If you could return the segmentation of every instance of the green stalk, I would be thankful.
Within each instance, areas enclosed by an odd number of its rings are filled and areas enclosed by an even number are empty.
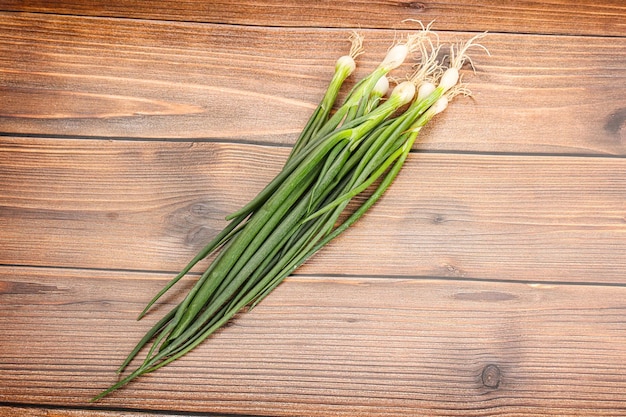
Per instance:
[[[223,256],[216,264],[207,280],[197,292],[185,300],[190,306],[185,310],[168,340],[168,344],[185,331],[212,295],[220,282],[219,278],[227,274],[231,267],[237,260],[254,237],[263,226],[280,207],[283,203],[293,192],[295,188],[315,165],[319,163],[329,150],[339,141],[345,140],[343,136],[349,137],[353,132],[345,131],[335,135],[319,146],[318,152],[309,155],[305,160],[293,173],[289,182],[285,182],[267,202],[252,217],[244,227],[243,233],[236,238]]]
[[[419,132],[412,132],[403,148],[403,151],[401,155],[373,193],[351,216],[317,244],[310,252],[305,255],[302,262],[312,255],[332,240],[338,236],[344,231],[358,220],[373,205],[378,201],[397,176],[401,169]]]
[[[285,277],[289,275],[315,253],[339,235],[358,220],[373,205],[377,202],[391,184],[396,177],[403,165],[415,139],[418,134],[417,130],[410,135],[402,149],[402,153],[393,166],[379,185],[369,198],[346,220],[342,224],[338,226],[330,233],[321,239],[308,251],[292,261],[279,276]],[[266,296],[279,282],[272,282],[270,287],[265,287]]]
[[[308,212],[312,209],[314,202],[320,194],[318,190],[325,190],[333,180],[350,155],[349,145],[348,147],[346,143],[339,143],[327,159],[310,194]]]
[[[300,169],[295,171],[293,181],[286,182],[277,191],[250,219],[242,232],[228,249],[223,258],[223,264],[218,264],[212,272],[212,279],[207,281],[192,299],[169,339],[173,339],[181,335],[194,320],[198,314],[205,306],[207,302],[214,294],[218,286],[222,284],[224,277],[230,277],[229,272],[234,267],[234,273],[239,273],[238,269],[242,268],[254,251],[282,218],[284,214],[295,201],[305,190],[314,178],[308,174],[319,162],[326,152],[313,159],[306,165],[302,165]]]
[[[227,216],[227,220],[248,214],[262,206],[273,193],[277,192],[278,188],[307,161],[312,158],[316,158],[320,153],[320,149],[324,151],[324,155],[335,145],[341,140],[346,139],[350,139],[353,143],[357,142],[400,107],[404,104],[399,97],[392,94],[391,98],[370,113],[354,120],[350,123],[339,130],[330,133],[322,138],[311,142],[288,163],[284,167],[282,171],[251,201],[238,211]]]
[[[268,238],[264,244],[264,251],[253,245],[248,249],[251,253],[255,253],[256,261],[244,256],[241,261],[242,267],[247,269],[240,271],[237,279],[233,281],[232,277],[225,279],[220,286],[224,289],[218,289],[214,298],[207,303],[212,307],[202,313],[201,317],[196,320],[197,323],[205,323],[215,312],[219,308],[233,296],[236,291],[240,293],[241,285],[246,278],[249,278],[255,268],[262,264],[262,260],[267,256],[272,256],[276,253],[278,249],[275,242],[281,235],[284,242],[284,236],[295,233],[286,231],[301,219],[306,210],[305,200],[315,197],[317,186],[309,193],[309,197],[304,197],[300,204],[291,211],[289,216],[275,231],[273,236],[278,236],[277,239]],[[169,350],[163,353],[171,354],[171,349],[179,347],[182,341],[191,340],[199,329],[199,325],[193,325],[182,332],[172,334],[168,346]],[[289,259],[295,255],[288,253],[280,259]],[[325,186],[329,180],[325,182],[318,182],[317,185]],[[330,228],[335,223],[336,218],[329,224]],[[333,170],[338,171],[340,166],[336,166]],[[263,236],[259,239],[263,240],[268,237]],[[295,245],[295,250],[302,245]],[[239,271],[237,267],[233,270]],[[326,194],[331,191],[327,190]],[[341,213],[337,213],[337,217]]]
[[[145,372],[150,372],[159,368],[184,355],[190,351],[212,334],[222,326],[243,308],[259,297],[261,291],[271,286],[274,287],[284,279],[295,267],[289,265],[286,269],[284,266],[288,259],[293,259],[294,252],[306,253],[317,239],[307,239],[308,236],[302,236],[301,243],[309,243],[304,252],[300,249],[294,248],[285,257],[280,260],[280,265],[275,265],[269,273],[263,276],[251,290],[245,293],[240,293],[237,300],[228,305],[222,307],[218,314],[214,314],[214,319],[210,321],[174,349],[168,352],[168,354],[157,358],[152,362],[153,366]],[[331,228],[336,219],[323,222]],[[313,229],[309,235],[316,232],[320,233],[320,227]],[[297,259],[302,259],[301,253]],[[326,234],[322,230],[320,234]],[[164,361],[157,363],[158,360]],[[258,303],[255,302],[252,307]]]
[[[368,97],[378,81],[382,76],[386,75],[389,71],[382,68],[377,68],[357,84],[341,106],[322,128],[318,131],[318,137],[322,137],[334,131],[340,124],[348,122],[354,119],[354,114],[356,114],[356,110],[361,102],[363,97]],[[353,116],[346,117],[352,110]]]
[[[394,156],[388,158],[388,161],[395,162],[393,166],[370,197],[343,223],[332,232],[323,238],[312,248],[295,259],[265,287],[259,290],[259,294],[254,302],[253,306],[259,302],[266,296],[287,276],[303,263],[311,256],[357,221],[384,193],[396,177],[403,165],[419,133],[419,129],[423,126],[432,118],[433,114],[426,114],[412,125],[413,131],[406,134],[406,140],[401,148],[393,154]],[[337,209],[338,214],[342,212],[349,199],[344,199],[338,204],[344,204]],[[337,206],[336,202],[342,198],[340,197],[327,206]],[[381,173],[388,169],[388,164],[383,168],[378,168]]]
[[[343,203],[348,201],[365,190],[375,182],[389,167],[397,159],[402,155],[404,149],[400,148],[390,155],[384,163],[377,168],[368,179],[362,182],[347,193],[343,194],[332,202],[305,218],[303,222],[309,221],[327,212]]]
[[[420,39],[417,35],[405,43],[391,48],[384,61],[366,77],[358,81],[335,112],[331,113],[343,84],[354,68],[353,58],[359,53],[360,40],[354,41],[349,57],[340,58],[324,95],[297,139],[281,171],[246,205],[225,218],[231,222],[155,295],[140,314],[141,319],[159,299],[202,260],[220,250],[183,300],[152,327],[137,344],[117,371],[123,372],[144,347],[148,351],[141,363],[134,371],[91,400],[96,401],[140,376],[154,371],[185,355],[224,325],[247,305],[251,310],[299,266],[362,217],[381,197],[398,175],[421,129],[433,116],[447,105],[446,99],[436,102],[451,88],[458,80],[458,58],[440,80],[440,84],[427,98],[414,100],[410,105],[404,106],[414,90],[412,84],[402,82],[386,101],[382,101],[382,90],[386,89],[386,79],[380,80],[393,68],[397,68]],[[343,222],[338,221],[354,197],[373,187],[374,191]],[[399,108],[406,109],[399,115],[392,117]],[[423,93],[433,86],[426,84]],[[430,56],[426,63],[432,67]]]
[[[188,329],[173,342],[143,365],[144,368],[159,367],[163,365],[158,361],[165,361],[169,363],[171,357],[182,351],[189,352],[188,347],[192,345],[194,346],[202,340],[209,336],[213,332],[207,332],[206,328],[211,328],[216,331],[218,327],[212,327],[216,320],[221,320],[220,316],[224,314],[224,311],[230,312],[228,317],[231,317],[242,308],[239,301],[242,297],[249,298],[245,291],[238,291],[238,295],[226,306],[222,306],[214,312],[204,312],[202,316],[198,319],[193,327]],[[276,265],[272,267],[269,273],[263,275],[263,282],[267,281],[268,277],[272,277],[272,272],[280,269],[288,259],[292,258],[294,253],[303,245],[299,243],[293,246],[286,256],[281,258],[278,262],[282,262],[282,265]],[[300,213],[304,212],[306,199],[300,200]],[[299,240],[307,242],[307,236],[319,229],[314,229]],[[281,231],[277,231],[276,235],[282,235]],[[254,281],[257,281],[258,277],[254,277]],[[295,216],[296,220],[300,216]],[[330,224],[334,224],[334,219]],[[248,288],[252,285],[247,285]],[[238,308],[231,312],[236,307]]]
[[[129,354],[123,362],[116,372],[119,374],[123,371],[134,358],[143,347],[153,338],[153,336],[163,329],[163,328],[174,316],[177,310],[177,306],[171,310],[148,331]]]
[[[310,163],[312,159],[320,157],[319,160],[338,143],[345,139],[349,139],[353,133],[349,130],[342,130],[328,135],[314,144],[310,143],[306,146],[308,152],[300,152],[294,156],[290,162],[286,164],[281,172],[254,198],[247,204],[239,210],[227,216],[226,219],[229,220],[240,216],[249,214],[263,205],[285,182],[289,178],[293,178],[294,175],[302,175],[294,173],[305,164]]]
[[[144,317],[153,304],[183,277],[200,261],[208,256],[216,249],[220,247],[227,242],[236,234],[237,230],[235,230],[245,218],[247,216],[238,216],[226,227],[210,242],[190,261],[185,268],[162,288],[150,301],[138,316],[138,320]]]
[[[286,163],[290,161],[294,155],[298,153],[317,133],[322,126],[327,122],[328,116],[335,102],[342,85],[351,72],[347,67],[338,65],[323,98],[306,125],[291,151]]]

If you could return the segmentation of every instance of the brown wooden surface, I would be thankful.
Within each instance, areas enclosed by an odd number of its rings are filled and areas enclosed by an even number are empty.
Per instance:
[[[94,1],[83,2],[0,1],[0,416],[108,417],[170,415],[392,416],[405,415],[626,415],[626,8],[622,1],[478,2],[180,2]],[[366,54],[359,58],[358,77],[374,67],[393,39],[418,26],[410,18],[432,21],[446,43],[487,30],[490,57],[475,51],[476,74],[466,73],[474,99],[459,99],[426,130],[391,190],[359,223],[301,268],[253,311],[243,315],[183,359],[136,382],[94,406],[87,400],[115,380],[114,369],[141,335],[194,281],[191,275],[142,322],[133,320],[149,299],[224,224],[223,217],[253,196],[280,168],[299,130],[323,93],[336,58],[347,51],[349,30],[360,27],[366,38]]]
[[[626,269],[625,208],[626,158],[419,153],[410,156],[403,172],[380,204],[374,207],[363,220],[300,270],[307,273],[427,276],[444,276],[485,279],[621,283]],[[183,259],[189,259],[226,224],[224,217],[244,204],[278,172],[289,148],[241,144],[8,138],[4,138],[0,153],[7,179],[0,187],[5,205],[0,210],[4,233],[0,238],[0,263],[9,264],[85,268],[177,271]],[[377,259],[365,264],[362,259]]]
[[[169,0],[159,1],[159,7],[148,1],[120,0],[113,2],[102,0],[91,0],[86,2],[33,0],[26,2],[18,0],[3,0],[0,4],[0,10],[77,15],[197,22],[252,26],[342,28],[377,28],[409,29],[419,27],[415,20],[425,22],[436,21],[440,30],[473,30],[497,32],[622,36],[626,28],[626,11],[622,0],[577,0],[573,2],[566,0],[504,2],[496,0],[465,2],[447,0],[429,1],[393,0],[389,1],[369,0],[338,1],[328,0],[316,1],[296,0],[287,2],[280,0],[257,1],[253,0],[238,1],[228,0],[201,2],[186,0],[181,1]]]
[[[401,415],[425,413],[432,415],[466,415],[473,412],[529,412],[545,407],[560,415],[567,413],[606,415],[624,413],[624,400],[616,394],[626,390],[626,362],[622,361],[626,334],[626,289],[622,287],[450,281],[423,279],[300,276],[289,279],[251,313],[243,315],[204,345],[181,360],[111,396],[104,404],[113,407],[215,412],[308,415]],[[113,381],[116,366],[145,329],[145,323],[133,321],[144,302],[136,294],[156,292],[168,276],[155,273],[65,270],[15,267],[2,269],[2,278],[6,285],[2,315],[6,320],[4,349],[14,353],[6,358],[3,373],[5,384],[19,386],[11,398],[18,403],[58,403],[78,407],[101,386]],[[490,365],[497,366],[499,377],[483,380],[483,371]],[[30,347],[26,357],[19,354],[24,343]],[[50,351],[50,340],[54,340],[54,361]]]
[[[6,99],[0,108],[0,131],[23,134],[168,139],[201,139],[291,144],[322,95],[334,67],[335,59],[348,51],[347,31],[311,29],[279,29],[275,28],[102,19],[4,13],[0,30],[0,56],[4,83],[0,88]],[[488,58],[481,50],[476,53],[477,75],[467,75],[475,100],[458,100],[432,129],[432,133],[419,149],[459,151],[626,155],[623,128],[626,104],[626,42],[623,38],[492,34],[483,41],[493,56]],[[368,52],[359,59],[359,76],[374,68],[395,36],[393,30],[363,30]],[[469,38],[468,33],[441,33],[442,42]],[[463,130],[444,120],[464,120]],[[504,118],[507,123],[483,123]]]

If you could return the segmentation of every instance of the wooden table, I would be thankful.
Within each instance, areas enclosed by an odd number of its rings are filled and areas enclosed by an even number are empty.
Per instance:
[[[2,0],[0,11],[0,416],[49,416],[250,415],[310,416],[499,415],[626,415],[626,6],[622,0],[518,2],[227,1],[34,1]],[[404,19],[433,20],[443,43],[490,31],[482,42],[492,55],[474,50],[475,73],[465,71],[474,98],[459,98],[423,132],[399,178],[386,195],[361,221],[309,261],[250,313],[242,315],[186,357],[92,405],[88,399],[116,380],[115,368],[138,339],[194,283],[195,272],[141,322],[134,319],[145,304],[225,223],[223,217],[245,203],[278,171],[296,137],[327,85],[336,58],[347,52],[349,32],[360,27],[367,50],[352,81],[374,68],[394,39],[412,33],[420,24]]]

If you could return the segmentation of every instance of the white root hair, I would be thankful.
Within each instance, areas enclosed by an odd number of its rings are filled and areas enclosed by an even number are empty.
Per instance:
[[[424,49],[424,43],[428,43],[433,46],[432,40],[430,39],[430,35],[434,35],[437,39],[437,45],[439,40],[438,36],[434,31],[433,33],[431,29],[433,22],[430,22],[428,25],[424,26],[422,22],[418,21],[422,29],[418,32],[408,36],[406,42],[407,47],[411,53]]]
[[[457,96],[461,95],[464,97],[472,97],[472,92],[468,87],[466,83],[463,83],[460,79],[458,84],[457,84],[446,92],[445,95],[448,99],[450,101]]]
[[[349,56],[354,59],[360,55],[364,53],[363,43],[364,37],[362,34],[356,31],[353,31],[350,36],[349,39],[351,43],[351,47],[350,49]]]
[[[476,35],[464,43],[459,43],[451,45],[450,50],[450,66],[459,70],[467,61],[475,72],[475,67],[469,55],[467,55],[467,52],[470,47],[478,47],[482,49],[490,56],[488,49],[482,45],[475,42],[487,35],[487,31]]]
[[[415,33],[407,35],[406,39],[399,37],[397,31],[394,31],[394,39],[388,51],[394,47],[402,44],[406,45],[410,53],[414,53],[422,48],[422,43],[428,39],[429,35],[434,35],[437,39],[437,44],[439,38],[437,34],[430,29],[435,21],[431,21],[426,27],[421,21],[414,19],[406,19],[401,22],[408,22],[406,21],[416,22],[421,26],[421,30]]]
[[[438,43],[433,43],[431,39],[427,38],[427,41],[423,42],[420,48],[421,51],[420,62],[413,66],[416,68],[413,73],[408,76],[409,80],[418,85],[424,82],[430,82],[435,83],[441,76],[443,72],[443,68],[438,61],[438,58],[441,47]]]

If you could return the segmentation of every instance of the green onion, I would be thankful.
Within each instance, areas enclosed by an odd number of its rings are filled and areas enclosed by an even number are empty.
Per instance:
[[[448,68],[444,69],[437,59],[440,47],[431,42],[429,27],[392,47],[378,67],[355,84],[342,103],[336,106],[336,100],[345,81],[355,69],[355,59],[362,51],[362,37],[353,34],[350,54],[339,58],[326,92],[299,136],[280,173],[250,202],[227,218],[231,222],[210,242],[150,301],[138,318],[144,317],[157,300],[203,259],[214,253],[215,257],[183,300],[152,327],[124,360],[118,371],[122,373],[145,347],[147,351],[141,365],[93,399],[97,401],[140,376],[154,371],[183,356],[202,342],[246,307],[253,308],[290,274],[314,254],[353,224],[378,201],[397,176],[405,162],[421,129],[437,114],[444,110],[453,96],[468,92],[459,82],[459,70],[468,59],[466,51],[480,35],[463,44],[451,46]],[[421,60],[417,69],[409,79],[398,84],[386,99],[389,72],[397,68],[415,51],[421,51]],[[339,219],[355,196],[371,190],[369,196],[340,223]]]

